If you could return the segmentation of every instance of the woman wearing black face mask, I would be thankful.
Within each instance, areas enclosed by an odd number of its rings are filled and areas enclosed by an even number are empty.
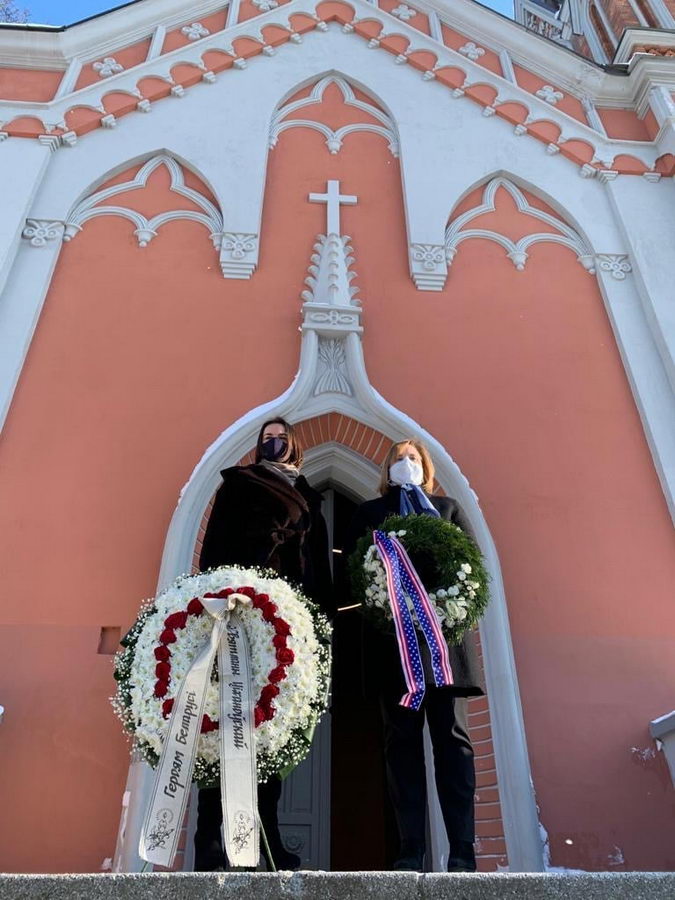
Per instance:
[[[200,557],[200,571],[223,565],[255,566],[272,570],[297,585],[331,617],[334,612],[326,525],[321,512],[322,495],[312,489],[300,471],[302,463],[302,448],[293,427],[282,418],[273,418],[263,425],[258,436],[255,465],[229,467],[221,472],[223,482],[216,494],[203,542]],[[198,822],[195,837],[195,871],[223,870],[226,862],[221,839],[222,812],[219,788],[199,790]],[[277,818],[277,806],[281,791],[281,781],[274,777],[258,788],[259,811],[275,865],[279,869],[297,869],[301,861],[296,855],[286,851],[281,842]]]
[[[447,871],[475,871],[474,838],[474,809],[475,774],[472,748],[467,725],[467,697],[484,694],[483,679],[476,653],[473,633],[468,633],[459,645],[448,647],[454,683],[451,687],[435,687],[427,645],[419,641],[427,685],[423,704],[418,711],[401,707],[399,700],[406,690],[396,637],[381,632],[364,621],[363,646],[366,681],[375,687],[382,714],[387,782],[400,838],[400,850],[394,869],[421,871],[424,867],[426,820],[426,780],[423,737],[425,718],[428,724],[433,749],[436,786],[450,847]],[[345,553],[350,554],[361,536],[380,527],[387,517],[393,515],[424,514],[444,518],[469,532],[468,524],[458,503],[450,498],[432,495],[434,468],[429,452],[420,441],[410,440],[393,444],[383,464],[379,498],[363,503],[357,510],[345,544]],[[417,559],[416,566],[421,579],[425,582],[424,559]]]

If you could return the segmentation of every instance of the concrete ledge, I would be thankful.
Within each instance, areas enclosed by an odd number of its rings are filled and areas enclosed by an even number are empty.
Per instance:
[[[546,874],[427,874],[382,872],[378,873],[339,873],[306,872],[271,874],[258,873],[81,875],[0,875],[0,899],[8,900],[128,900],[249,900],[378,900],[385,897],[394,900],[532,900],[672,900],[675,896],[675,873],[605,873],[574,875]]]

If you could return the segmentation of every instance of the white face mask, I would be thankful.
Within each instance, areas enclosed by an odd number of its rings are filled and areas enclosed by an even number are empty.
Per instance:
[[[400,485],[406,484],[421,485],[423,480],[423,468],[421,463],[407,457],[393,463],[389,469],[389,476],[390,480],[393,484]]]

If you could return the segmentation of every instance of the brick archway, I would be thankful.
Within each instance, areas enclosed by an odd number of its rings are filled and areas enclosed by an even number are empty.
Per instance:
[[[475,809],[476,818],[477,858],[479,871],[495,871],[508,865],[506,845],[500,802],[489,705],[489,697],[472,698],[469,703],[469,727],[475,753],[477,785]],[[381,466],[393,439],[345,414],[328,413],[300,421],[296,425],[304,449],[309,450],[328,443],[341,445],[377,466]],[[198,571],[198,561],[205,528],[212,506],[211,499],[202,517],[193,556],[193,571]],[[254,448],[250,448],[238,461],[238,466],[254,463]],[[436,481],[434,488],[436,493],[445,493]],[[482,651],[479,640],[478,647],[482,666]]]

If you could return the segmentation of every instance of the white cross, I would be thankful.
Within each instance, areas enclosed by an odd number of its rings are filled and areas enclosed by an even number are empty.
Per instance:
[[[356,205],[358,198],[352,195],[340,195],[340,183],[336,180],[329,180],[327,183],[327,190],[326,194],[309,193],[309,201],[316,203],[325,203],[327,206],[327,227],[326,234],[333,234],[340,235],[340,205]]]

